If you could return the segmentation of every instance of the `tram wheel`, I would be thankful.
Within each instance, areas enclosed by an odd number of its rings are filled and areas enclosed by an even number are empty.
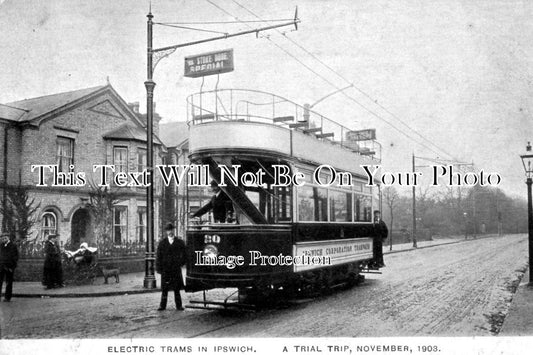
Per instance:
[[[272,302],[275,298],[275,289],[271,285],[263,284],[247,287],[238,289],[239,297],[239,301],[247,304],[260,305],[266,305]]]
[[[292,283],[288,283],[283,285],[282,288],[283,289],[282,292],[284,297],[287,298],[293,298],[297,296],[300,291],[300,287],[299,287],[298,283],[294,282]]]

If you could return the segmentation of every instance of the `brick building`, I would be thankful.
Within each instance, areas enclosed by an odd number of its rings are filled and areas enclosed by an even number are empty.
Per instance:
[[[178,235],[184,238],[188,221],[186,216],[190,213],[196,212],[199,208],[209,202],[212,195],[211,190],[207,187],[202,187],[188,186],[185,182],[177,186],[174,184],[164,188],[164,197],[162,217],[164,220],[174,221],[177,228]],[[160,138],[166,148],[167,152],[165,159],[168,164],[186,165],[191,164],[189,157],[189,128],[187,122],[174,121],[160,125]]]
[[[90,193],[95,191],[91,185],[99,182],[98,172],[93,173],[93,165],[115,165],[115,172],[138,172],[146,168],[146,125],[142,116],[138,112],[138,105],[129,106],[110,85],[101,86],[7,103],[0,105],[0,170],[2,200],[5,205],[9,187],[23,186],[28,189],[30,198],[34,198],[39,207],[36,212],[37,223],[30,231],[30,238],[42,238],[51,233],[59,233],[61,243],[71,242],[74,246],[84,241],[94,245],[100,237],[95,234],[95,216],[88,207]],[[120,188],[111,183],[109,189],[117,194],[117,202],[113,208],[109,236],[116,245],[128,242],[144,242],[146,237],[146,189],[132,186]],[[31,165],[43,165],[57,165],[58,171],[68,173],[62,183],[76,181],[76,174],[85,173],[85,183],[78,186],[52,186],[53,174],[45,168],[44,186],[39,186],[39,170],[31,171]],[[162,191],[160,182],[156,173],[154,201],[154,232],[157,238],[160,229],[159,206]],[[154,164],[161,164],[165,149],[158,137],[158,121],[154,119]]]
[[[167,149],[166,163],[169,164],[183,165],[190,164],[188,157],[188,126],[186,122],[171,122],[169,123],[161,124],[159,128],[161,133],[160,137]],[[172,184],[164,189],[164,198],[162,215],[164,219],[174,222],[177,227],[177,234],[183,237],[185,236],[186,217],[187,209],[186,203],[187,193],[187,187],[185,183],[178,186]],[[189,193],[194,193],[194,188],[189,188]]]

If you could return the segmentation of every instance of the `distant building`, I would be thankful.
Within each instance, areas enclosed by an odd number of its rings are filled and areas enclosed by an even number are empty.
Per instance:
[[[185,165],[190,164],[189,158],[188,139],[188,127],[187,122],[172,122],[159,125],[160,137],[167,149],[166,164]],[[187,201],[187,185],[183,183],[178,186],[174,184],[164,188],[164,198],[162,215],[164,219],[174,222],[177,227],[177,233],[181,236],[185,236],[185,232],[187,208],[186,199]],[[189,188],[189,194],[194,194],[197,189],[193,188]],[[194,201],[191,203],[194,205]]]
[[[13,186],[26,186],[30,195],[39,206],[37,213],[37,223],[30,232],[32,238],[44,239],[50,233],[60,233],[60,242],[76,245],[84,241],[93,244],[99,239],[94,230],[95,217],[88,207],[91,183],[99,182],[99,175],[93,172],[93,165],[114,165],[117,172],[138,172],[146,168],[146,126],[144,117],[134,107],[130,107],[110,85],[106,85],[8,103],[0,105],[0,172],[2,200],[6,201],[7,189]],[[133,186],[119,188],[111,182],[110,190],[118,193],[118,202],[114,205],[109,229],[111,240],[116,244],[124,244],[128,242],[146,242],[146,189]],[[60,172],[74,174],[85,172],[87,182],[82,186],[52,186],[53,175],[46,168],[46,186],[38,186],[38,171],[31,172],[30,166],[38,164],[57,165]],[[161,223],[159,205],[162,191],[159,179],[155,177],[155,189],[154,234],[158,237]],[[154,164],[161,164],[166,149],[157,137],[158,130],[154,130]],[[154,120],[154,127],[158,127],[158,121]],[[1,215],[2,221],[5,228],[5,219]]]

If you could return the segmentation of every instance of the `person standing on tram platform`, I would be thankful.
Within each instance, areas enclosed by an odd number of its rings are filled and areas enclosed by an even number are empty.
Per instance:
[[[388,229],[384,221],[381,220],[381,214],[379,210],[375,210],[374,213],[373,236],[374,252],[374,259],[371,265],[376,268],[385,267],[383,256],[383,242],[388,236]]]
[[[217,182],[213,180],[211,183],[211,189],[214,194],[209,202],[197,211],[191,215],[192,218],[201,216],[210,211],[213,213],[213,218],[215,223],[224,223],[230,218],[234,211],[232,202],[231,200],[224,191],[222,191]]]

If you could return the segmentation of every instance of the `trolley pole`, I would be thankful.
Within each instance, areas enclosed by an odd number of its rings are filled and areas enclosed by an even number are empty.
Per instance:
[[[147,79],[144,84],[146,89],[147,99],[147,162],[148,176],[146,197],[147,209],[147,234],[145,260],[145,269],[144,288],[152,289],[157,288],[155,276],[155,250],[154,230],[153,177],[154,168],[153,157],[153,99],[155,84],[153,80],[153,54],[152,50],[153,24],[152,20],[153,16],[150,11],[147,17]]]

